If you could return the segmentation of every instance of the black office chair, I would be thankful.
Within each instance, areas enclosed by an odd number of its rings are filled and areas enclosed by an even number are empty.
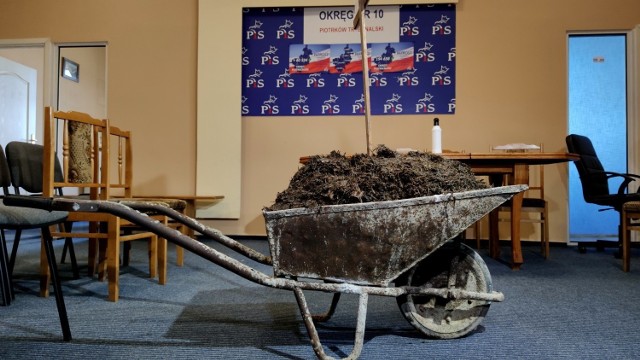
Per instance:
[[[588,203],[604,206],[608,208],[603,210],[613,209],[620,214],[624,203],[631,201],[640,201],[640,193],[630,193],[627,188],[631,182],[640,179],[639,175],[624,173],[605,171],[589,138],[581,135],[571,134],[566,137],[566,142],[569,152],[580,155],[580,159],[574,162],[579,175],[582,187],[584,200]],[[615,178],[622,179],[622,182],[615,193],[612,193],[609,188],[609,180]],[[618,228],[618,242],[614,245],[620,248],[622,244],[622,238],[621,229],[622,219],[621,217]],[[585,244],[579,243],[579,250],[583,253],[586,249]],[[599,240],[597,245],[600,249],[606,244]],[[620,256],[619,252],[616,256]]]
[[[17,239],[13,242],[18,240],[22,230],[31,229],[40,229],[43,237],[45,252],[54,288],[56,303],[63,334],[63,339],[67,341],[71,340],[71,333],[57,269],[53,246],[53,240],[48,226],[60,224],[67,220],[68,213],[60,211],[48,211],[36,209],[7,206],[0,202],[0,291],[2,295],[3,305],[8,306],[14,298],[12,282],[13,265],[15,258],[9,261],[7,254],[5,230],[15,230]],[[6,196],[11,185],[9,169],[4,151],[0,148],[0,183]]]
[[[32,194],[42,194],[43,184],[43,172],[44,150],[42,145],[23,142],[13,141],[6,144],[6,156],[9,168],[11,179],[15,194],[21,194],[21,189]],[[71,238],[66,238],[60,262],[64,264],[67,251],[68,250],[75,279],[79,278],[79,272],[72,240]],[[55,175],[56,181],[63,182],[63,174],[60,162],[55,162]],[[13,263],[19,242],[21,233],[17,232],[11,256],[11,262]],[[56,192],[58,196],[63,196],[62,189],[57,187]],[[64,224],[66,230],[71,231],[72,223]]]

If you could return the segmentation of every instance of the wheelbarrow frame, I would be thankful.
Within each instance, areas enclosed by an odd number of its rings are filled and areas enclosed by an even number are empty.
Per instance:
[[[324,352],[314,322],[327,320],[333,312],[341,293],[359,295],[359,302],[354,346],[351,353],[347,358],[352,359],[359,357],[363,346],[368,299],[369,295],[396,297],[411,295],[437,297],[450,300],[464,299],[491,302],[504,300],[504,294],[495,291],[481,292],[452,288],[432,288],[417,286],[381,286],[356,284],[345,282],[300,281],[297,276],[278,277],[268,275],[196,240],[149,217],[144,213],[153,212],[163,214],[203,235],[216,241],[240,254],[260,263],[273,266],[273,259],[226,236],[216,229],[210,228],[190,217],[158,204],[146,204],[139,202],[115,202],[96,200],[85,200],[61,198],[49,198],[9,195],[4,198],[5,205],[37,208],[51,211],[56,210],[79,212],[103,212],[123,218],[171,242],[248,280],[264,286],[293,291],[297,301],[315,353],[321,359],[329,358]],[[333,293],[334,297],[329,311],[325,315],[314,316],[310,313],[303,290]],[[525,185],[519,185],[481,190],[491,194],[500,193],[505,194],[504,202],[513,195],[526,189]],[[455,193],[451,196],[465,193]]]

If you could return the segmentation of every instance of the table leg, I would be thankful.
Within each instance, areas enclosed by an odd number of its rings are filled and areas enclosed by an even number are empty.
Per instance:
[[[497,209],[490,212],[489,217],[489,253],[491,257],[495,259],[499,258],[500,254],[498,222],[499,211]]]
[[[523,262],[520,234],[521,215],[522,201],[523,197],[523,193],[518,193],[512,198],[511,217],[511,231],[512,253],[512,269],[517,270],[519,269]]]
[[[512,253],[512,269],[517,270],[519,269],[523,262],[520,231],[521,225],[521,216],[522,202],[524,195],[522,192],[513,196],[512,200],[511,215],[511,231]],[[525,164],[514,164],[513,184],[529,184],[529,173],[528,175],[529,167]]]
[[[498,209],[492,210],[489,215],[489,252],[491,257],[495,259],[500,258],[499,231],[499,213]],[[497,187],[503,185],[503,174],[494,174],[489,176],[489,181],[492,187]]]

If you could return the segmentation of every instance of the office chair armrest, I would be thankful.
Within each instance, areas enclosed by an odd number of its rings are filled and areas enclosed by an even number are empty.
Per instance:
[[[623,173],[619,173],[607,171],[603,172],[607,175],[607,179],[621,177],[625,180],[621,183],[618,189],[618,194],[625,194],[629,184],[637,179],[640,179],[640,176],[635,174]]]

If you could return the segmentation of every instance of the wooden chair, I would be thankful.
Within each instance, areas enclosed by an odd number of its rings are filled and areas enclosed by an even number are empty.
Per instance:
[[[544,166],[538,165],[536,166],[529,166],[529,189],[525,192],[522,204],[522,213],[521,222],[526,223],[535,223],[540,224],[541,253],[545,259],[549,254],[549,237],[548,214],[548,204],[545,199],[544,188]],[[510,221],[509,217],[511,210],[511,199],[499,207],[499,221]],[[543,152],[543,147],[541,143],[537,149],[527,150],[530,151]],[[512,179],[506,178],[504,183],[509,184],[513,183]],[[511,151],[528,151],[526,150],[508,150]],[[494,147],[491,151],[495,151]]]
[[[640,231],[640,201],[631,201],[623,204],[621,214],[621,223],[622,249],[623,271],[628,273],[630,270],[630,252],[631,248],[630,233],[631,230]]]
[[[58,187],[77,189],[78,195],[87,189],[89,198],[95,200],[109,200],[109,151],[108,120],[96,119],[84,113],[55,111],[49,107],[45,107],[43,163],[43,197],[55,197],[54,189]],[[158,255],[158,237],[150,232],[141,232],[125,235],[122,230],[123,220],[110,214],[99,213],[71,212],[67,220],[73,222],[89,222],[89,233],[76,232],[54,233],[52,236],[89,238],[91,248],[99,241],[106,241],[107,256],[99,261],[99,275],[102,279],[106,265],[108,281],[108,300],[117,302],[119,295],[120,243],[140,239],[149,239],[149,269],[150,277],[155,278],[158,272],[158,257],[167,257],[162,254]],[[58,150],[62,155],[62,166],[63,178],[60,182],[54,178],[54,166]],[[44,276],[41,285],[41,294],[47,295],[48,276]],[[92,276],[95,261],[90,255],[89,266]],[[160,273],[166,273],[165,264],[161,263]],[[46,270],[41,266],[41,273],[46,274]],[[163,284],[166,278],[158,281]]]
[[[145,197],[135,196],[132,189],[133,179],[133,158],[132,135],[131,131],[121,129],[110,124],[109,130],[111,159],[110,168],[118,170],[110,173],[110,177],[109,186],[111,190],[110,195],[112,200],[118,201],[137,202],[143,202],[160,203],[169,207],[179,212],[184,213],[186,206],[186,202],[180,199],[157,197]],[[150,213],[149,215],[155,217],[160,221],[184,233],[186,227],[174,221],[163,215]],[[182,267],[183,257],[183,250],[179,245],[176,249],[178,259],[177,264]],[[161,238],[158,245],[164,247],[160,254],[166,254],[167,241]],[[125,245],[123,265],[128,263],[128,252],[129,248]],[[127,228],[134,231],[138,228],[134,226],[130,226]],[[166,263],[166,258],[159,258],[158,261]],[[166,279],[166,273],[159,275]]]

